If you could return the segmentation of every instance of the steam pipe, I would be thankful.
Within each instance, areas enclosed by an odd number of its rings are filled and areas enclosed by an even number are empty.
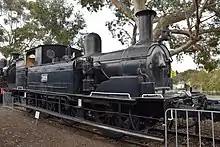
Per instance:
[[[153,20],[156,15],[156,12],[152,10],[143,10],[138,12],[134,15],[137,17],[137,24],[139,32],[139,44],[144,44],[152,41],[153,35],[152,36],[153,32]]]

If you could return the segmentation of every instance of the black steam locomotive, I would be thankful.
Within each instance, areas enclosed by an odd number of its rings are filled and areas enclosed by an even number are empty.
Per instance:
[[[196,92],[186,93],[181,95],[172,91],[172,80],[170,79],[172,58],[169,51],[166,46],[160,42],[152,42],[152,21],[156,14],[154,10],[144,10],[137,13],[139,33],[140,39],[138,43],[123,50],[107,53],[101,53],[101,39],[99,35],[91,32],[85,39],[85,50],[81,51],[64,45],[42,45],[27,51],[24,59],[18,58],[13,66],[16,68],[15,75],[16,79],[15,86],[11,90],[14,98],[15,104],[26,107],[29,112],[36,110],[52,115],[101,128],[103,133],[108,136],[116,138],[121,137],[123,133],[138,136],[149,131],[150,128],[159,123],[164,123],[164,114],[167,108],[173,108],[200,109],[220,110],[219,104],[212,101],[208,101],[204,94]]]

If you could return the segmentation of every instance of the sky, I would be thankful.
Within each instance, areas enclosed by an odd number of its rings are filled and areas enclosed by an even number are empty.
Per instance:
[[[89,12],[85,9],[82,9],[80,5],[75,4],[74,9],[75,11],[79,10],[83,13],[87,26],[86,30],[90,33],[93,32],[99,34],[102,39],[102,52],[109,52],[119,50],[126,49],[126,46],[123,46],[117,39],[112,37],[111,33],[109,32],[107,27],[105,26],[105,22],[114,19],[115,17],[113,13],[110,9],[106,8],[103,8],[103,10],[96,12],[98,13],[93,13]],[[190,56],[186,56],[185,54],[183,61],[181,63],[177,61],[175,56],[173,56],[173,60],[172,67],[173,70],[177,70],[178,72],[182,72],[189,69],[194,69],[197,67],[193,60]],[[71,2],[76,3],[72,1],[74,0],[67,0],[67,2]],[[3,24],[2,20],[0,20],[0,23]],[[133,31],[131,27],[129,31]],[[0,54],[0,58],[2,56],[1,52]],[[30,1],[32,1],[31,0],[27,0]]]

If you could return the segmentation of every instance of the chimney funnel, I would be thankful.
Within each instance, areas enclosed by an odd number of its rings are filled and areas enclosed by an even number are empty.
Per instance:
[[[156,12],[152,10],[142,10],[138,12],[134,15],[137,17],[137,24],[139,32],[139,43],[137,44],[144,44],[148,42],[151,42],[153,37],[152,38],[153,26],[153,20],[156,15]]]

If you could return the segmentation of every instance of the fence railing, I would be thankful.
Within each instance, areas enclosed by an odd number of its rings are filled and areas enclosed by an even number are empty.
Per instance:
[[[3,101],[2,102],[3,106],[13,106],[13,97],[11,96],[11,92],[6,92],[2,95],[2,99]]]
[[[216,146],[216,142],[220,136],[220,129],[219,131],[220,124],[219,120],[220,114],[220,112],[216,111],[197,110],[181,109],[168,109],[165,113],[165,147],[169,147],[173,146],[177,147],[183,145],[184,143],[187,147],[194,146],[192,147],[197,146],[199,147],[206,146],[212,147],[211,146],[215,147]],[[220,144],[218,144],[219,147],[220,145]]]

